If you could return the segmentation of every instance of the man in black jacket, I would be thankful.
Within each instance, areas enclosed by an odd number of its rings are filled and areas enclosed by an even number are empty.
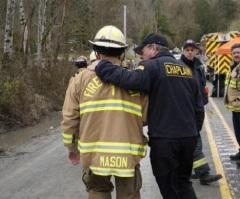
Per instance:
[[[189,66],[199,81],[200,91],[203,103],[205,106],[208,102],[208,95],[205,90],[206,84],[205,72],[201,62],[196,56],[198,52],[198,47],[195,41],[191,39],[189,39],[184,42],[183,47],[183,52],[179,61]],[[194,153],[194,157],[193,168],[195,173],[196,174],[191,176],[194,178],[199,178],[200,182],[200,184],[205,185],[217,181],[222,178],[222,174],[212,175],[208,172],[211,170],[208,163],[202,150],[202,141],[201,136],[199,131],[198,137],[198,141],[196,149]]]
[[[164,199],[177,199],[181,198],[188,199],[193,199],[197,198],[190,179],[193,162],[193,154],[196,147],[198,132],[202,125],[204,117],[204,111],[197,80],[193,75],[190,68],[178,62],[168,50],[168,42],[164,36],[153,33],[144,38],[141,45],[134,49],[137,54],[141,55],[142,62],[140,62],[136,70],[130,71],[125,70],[118,67],[112,63],[102,59],[98,64],[95,71],[100,78],[105,82],[109,82],[126,89],[144,91],[149,94],[148,126],[149,146],[151,147],[150,156],[153,173]]]

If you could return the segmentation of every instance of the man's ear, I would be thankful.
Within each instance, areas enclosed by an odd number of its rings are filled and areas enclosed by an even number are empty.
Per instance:
[[[100,60],[101,58],[101,54],[97,52],[96,51],[96,56],[97,60]]]
[[[151,45],[151,49],[152,47],[154,51],[158,51],[157,46],[158,45],[154,43]]]

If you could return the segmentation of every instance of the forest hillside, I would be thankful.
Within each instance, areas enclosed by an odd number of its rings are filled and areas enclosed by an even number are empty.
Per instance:
[[[84,55],[88,57],[92,49],[89,40],[92,40],[99,29],[106,25],[114,25],[123,31],[124,27],[124,6],[126,9],[126,30],[127,41],[130,47],[140,43],[144,36],[152,32],[156,32],[167,37],[171,49],[175,47],[180,48],[185,39],[191,38],[199,42],[202,36],[207,33],[216,32],[226,32],[240,30],[240,1],[236,0],[0,0],[0,41],[2,42],[0,50],[0,134],[14,127],[23,127],[33,125],[39,121],[42,117],[47,115],[51,112],[61,110],[66,89],[70,78],[77,70],[74,65],[74,60],[80,55]]]

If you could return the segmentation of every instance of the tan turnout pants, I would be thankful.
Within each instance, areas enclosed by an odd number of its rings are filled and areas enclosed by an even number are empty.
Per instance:
[[[114,188],[113,184],[111,181],[111,177],[113,176],[102,176],[93,174],[89,168],[84,168],[82,179],[86,187],[87,191],[89,194],[88,199],[112,199],[111,194]],[[115,179],[116,199],[140,199],[140,190],[142,186],[142,179],[139,165],[137,165],[135,169],[135,173],[134,177],[121,177],[115,176],[114,175]]]

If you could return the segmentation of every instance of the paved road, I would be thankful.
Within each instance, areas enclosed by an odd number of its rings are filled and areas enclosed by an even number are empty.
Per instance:
[[[77,166],[69,165],[66,159],[66,152],[61,142],[60,128],[58,127],[41,136],[35,137],[23,145],[12,148],[0,157],[0,198],[3,199],[70,199],[86,199],[87,197],[84,186],[81,180],[81,173],[82,169],[81,165]],[[143,180],[142,197],[144,199],[150,199],[161,198],[160,194],[151,171],[148,156],[141,163]],[[211,186],[200,186],[197,180],[195,180],[194,185],[199,198],[210,198],[215,199],[211,196],[213,192],[219,193],[219,186],[217,182]],[[219,194],[215,198],[220,198]]]
[[[80,199],[86,199],[87,195],[83,184],[81,178],[82,169],[81,165],[73,166],[68,163],[66,157],[66,151],[61,142],[61,137],[60,126],[50,130],[40,136],[36,136],[23,144],[13,147],[0,154],[0,199]],[[239,171],[236,167],[234,162],[229,161],[229,155],[237,151],[237,146],[232,132],[231,119],[231,115],[223,106],[223,98],[211,98],[209,104],[206,108],[206,118],[202,134],[204,145],[204,152],[208,160],[213,173],[221,173],[225,177],[219,181],[208,186],[204,186],[200,185],[198,180],[193,180],[193,184],[196,192],[199,199],[223,199],[240,198],[238,194],[240,182]],[[141,191],[143,199],[162,199],[152,174],[148,156],[141,161],[141,167],[143,179],[143,187]],[[146,133],[147,128],[143,129]],[[112,197],[115,198],[115,192]]]

